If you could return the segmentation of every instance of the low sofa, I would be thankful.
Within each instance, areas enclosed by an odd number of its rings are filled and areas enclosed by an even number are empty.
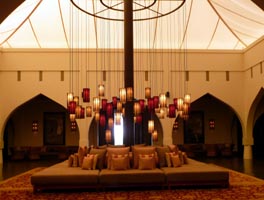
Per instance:
[[[88,155],[97,155],[96,166],[94,165],[88,169],[84,169],[84,167],[87,163],[86,161],[79,151],[74,156],[79,158],[78,164],[70,161],[70,158],[60,163],[54,165],[36,173],[31,176],[31,182],[35,192],[46,190],[63,189],[72,189],[76,188],[80,189],[87,188],[94,188],[98,190],[113,187],[143,187],[158,186],[158,187],[171,189],[172,186],[200,185],[229,187],[229,173],[226,169],[213,165],[204,163],[185,157],[185,159],[182,158],[177,161],[179,165],[175,166],[175,162],[169,164],[168,154],[172,154],[176,158],[180,158],[179,153],[182,154],[182,152],[171,152],[171,149],[167,147],[156,147],[148,146],[146,147],[136,147],[128,152],[128,148],[125,147],[101,149],[92,149]],[[120,165],[122,161],[129,162],[128,166]],[[105,152],[104,156],[97,156],[99,152]],[[84,154],[88,154],[84,150]],[[148,165],[154,162],[154,164]]]

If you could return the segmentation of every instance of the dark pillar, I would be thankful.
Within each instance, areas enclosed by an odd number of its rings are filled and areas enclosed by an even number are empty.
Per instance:
[[[124,79],[125,87],[132,87],[134,92],[134,76],[133,71],[134,73],[133,54],[133,0],[124,0],[124,66]],[[125,111],[126,113],[124,119],[124,144],[129,146],[134,144],[134,131],[133,106],[133,102],[127,102],[125,105]]]

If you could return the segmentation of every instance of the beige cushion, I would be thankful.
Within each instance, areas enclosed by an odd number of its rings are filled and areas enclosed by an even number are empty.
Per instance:
[[[171,152],[169,153],[165,153],[167,166],[170,167],[172,167],[171,158],[171,156],[175,156],[177,154],[175,152]]]
[[[74,155],[70,155],[68,158],[68,167],[72,167],[73,165]]]
[[[79,165],[78,159],[79,161],[78,157],[79,159],[78,153],[75,153],[73,156],[73,165],[71,166],[76,167],[78,167]]]
[[[82,167],[82,169],[91,170],[93,169],[93,165],[94,155],[90,156],[85,156],[83,160]]]
[[[172,145],[168,145],[168,147],[171,152],[175,152],[177,154],[179,150],[177,145],[171,144]]]
[[[112,155],[111,164],[111,170],[125,170],[129,169],[129,161],[128,154],[124,155]]]
[[[85,147],[79,147],[78,150],[78,158],[79,156],[78,163],[79,161],[78,165],[81,166],[82,166],[84,156],[88,153],[88,149],[87,146],[83,146]]]
[[[169,153],[170,151],[168,147],[166,146],[164,147],[158,147],[156,148],[158,159],[158,163],[159,167],[165,167],[167,166],[166,161],[166,157],[165,153]]]
[[[171,158],[171,162],[173,167],[180,167],[182,165],[180,160],[179,155],[174,155],[169,158]]]
[[[146,155],[150,154],[154,154],[155,156],[156,150],[155,152],[156,147],[149,146],[143,147],[138,147],[134,146],[134,150],[133,155],[134,156],[133,161],[133,165],[134,169],[138,169],[139,165],[139,154]]]
[[[98,155],[97,159],[97,163],[96,168],[98,169],[102,169],[104,168],[104,164],[105,160],[106,149],[99,149],[93,148],[90,150],[90,154],[96,154]]]
[[[139,169],[142,170],[151,170],[155,169],[156,164],[155,163],[155,159],[154,154],[144,155],[140,154],[139,157]]]
[[[108,147],[107,150],[108,157],[107,160],[107,168],[110,169],[111,169],[111,165],[112,155],[128,155],[129,153],[129,147],[119,147],[121,148],[113,147],[115,148],[111,147]],[[127,158],[128,162],[128,166],[129,165],[129,161]]]

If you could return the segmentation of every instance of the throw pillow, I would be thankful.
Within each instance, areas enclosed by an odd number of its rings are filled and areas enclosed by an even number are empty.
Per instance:
[[[147,155],[151,154],[155,155],[156,149],[156,147],[150,146],[142,147],[138,147],[134,146],[134,150],[133,154],[134,158],[133,159],[134,169],[138,169],[139,165],[139,156],[140,154]]]
[[[72,155],[71,154],[68,158],[68,167],[72,167],[73,166],[73,162],[74,156]]]
[[[73,165],[71,166],[75,167],[78,167],[79,164],[78,159],[78,153],[75,153],[73,156]]]
[[[171,152],[169,153],[165,153],[166,159],[167,167],[172,167],[171,158],[171,156],[175,156],[177,154],[175,152]]]
[[[127,170],[128,168],[129,159],[127,154],[125,155],[113,155],[111,161],[111,170]]]
[[[186,153],[184,152],[182,152],[183,160],[183,164],[188,164],[188,157]]]
[[[169,153],[170,151],[168,147],[166,146],[164,147],[157,147],[156,149],[158,157],[158,161],[159,161],[158,163],[159,167],[163,167],[167,166],[166,163],[166,157],[165,153]]]
[[[90,156],[85,156],[83,160],[82,169],[90,170],[94,169],[93,168],[94,155],[88,155]]]
[[[144,155],[140,154],[139,157],[139,165],[138,169],[143,170],[150,170],[155,169],[155,159],[154,154]]]
[[[170,151],[171,152],[175,152],[177,154],[179,150],[177,145],[171,144],[172,145],[168,145],[168,147]]]
[[[179,155],[175,155],[170,157],[171,158],[172,166],[175,167],[180,167],[182,165],[180,160]]]
[[[116,148],[118,147],[111,148],[113,147],[108,147],[107,150],[108,157],[107,160],[107,168],[110,169],[111,169],[112,154],[113,155],[128,155],[129,153],[129,147],[124,147]],[[127,165],[129,168],[129,159],[126,160],[128,161]]]
[[[98,155],[97,157],[97,161],[96,168],[101,170],[102,169],[104,168],[104,164],[105,160],[106,149],[99,149],[93,148],[90,150],[90,154],[95,154],[93,155],[97,154]]]

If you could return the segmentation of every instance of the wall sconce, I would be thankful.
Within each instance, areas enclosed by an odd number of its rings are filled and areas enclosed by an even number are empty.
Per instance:
[[[209,129],[215,129],[215,120],[214,119],[210,119],[209,122]]]
[[[173,126],[173,130],[178,130],[179,126],[179,124],[177,120],[175,120]]]
[[[71,124],[71,131],[74,132],[75,132],[77,128],[77,124],[76,121],[72,121]]]
[[[32,130],[33,134],[37,134],[38,132],[38,121],[33,121],[32,124]]]

